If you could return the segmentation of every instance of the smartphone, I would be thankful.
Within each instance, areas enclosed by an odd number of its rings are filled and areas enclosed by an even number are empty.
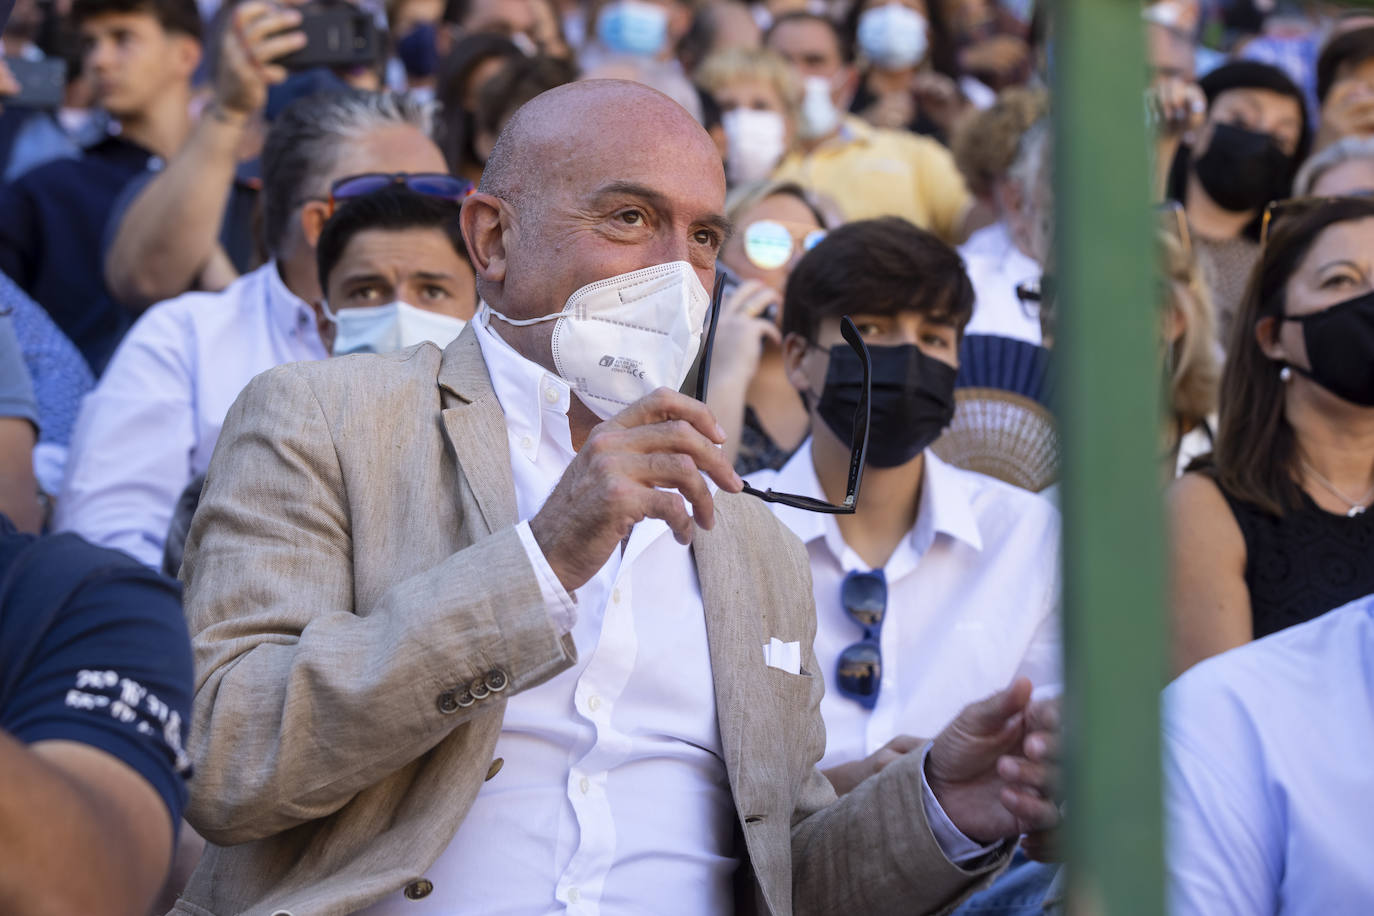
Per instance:
[[[280,59],[278,63],[291,70],[303,70],[321,67],[334,68],[351,68],[361,66],[375,66],[380,58],[380,37],[372,14],[346,2],[314,3],[299,7],[303,19],[297,28],[305,33],[307,41],[304,47]]]
[[[54,111],[60,108],[64,99],[66,80],[66,62],[60,58],[45,58],[37,61],[14,57],[5,57],[5,63],[20,86],[20,91],[17,95],[0,98],[0,104],[32,109]]]

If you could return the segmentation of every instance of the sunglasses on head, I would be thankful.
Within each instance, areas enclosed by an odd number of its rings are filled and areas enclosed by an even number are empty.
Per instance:
[[[806,496],[774,492],[771,488],[761,491],[745,483],[743,491],[763,500],[809,511],[830,514],[852,514],[856,511],[858,494],[868,446],[871,386],[871,356],[852,320],[846,315],[841,318],[841,332],[845,340],[860,359],[863,367],[863,391],[854,419],[851,455],[844,502],[841,506]],[[709,371],[725,283],[725,274],[718,273],[710,307],[710,315],[697,380],[695,398],[705,404],[708,389]]]
[[[772,270],[781,268],[790,262],[797,251],[808,252],[822,241],[827,234],[825,230],[804,224],[790,223],[769,219],[761,219],[749,224],[743,232],[743,246],[745,255],[752,264],[762,270]]]
[[[868,572],[850,571],[842,581],[840,592],[841,603],[849,617],[863,629],[863,637],[843,650],[838,657],[835,686],[841,693],[870,710],[875,707],[881,685],[882,663],[880,636],[887,606],[888,590],[882,569]]]
[[[329,216],[333,215],[338,205],[344,201],[376,192],[392,185],[399,184],[416,193],[459,203],[476,190],[472,182],[451,175],[439,173],[365,173],[339,179],[332,184],[328,198]]]
[[[1338,195],[1297,197],[1271,202],[1266,208],[1262,218],[1260,234],[1261,252],[1265,248],[1269,236],[1277,224],[1288,218],[1311,212],[1324,205],[1352,199],[1369,201],[1374,198],[1374,189]]]

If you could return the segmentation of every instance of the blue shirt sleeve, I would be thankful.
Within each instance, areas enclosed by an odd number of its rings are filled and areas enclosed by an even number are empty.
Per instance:
[[[190,763],[184,747],[192,697],[193,671],[189,638],[181,608],[179,586],[116,551],[97,548],[68,533],[37,540],[13,533],[8,524],[0,524],[0,661],[0,727],[27,745],[44,740],[73,740],[107,752],[136,770],[161,795],[174,825],[179,824],[186,802]]]
[[[36,428],[38,424],[37,409],[32,387],[10,315],[0,310],[0,417],[18,417],[30,421]]]

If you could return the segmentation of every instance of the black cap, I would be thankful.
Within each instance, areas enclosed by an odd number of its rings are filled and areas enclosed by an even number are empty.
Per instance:
[[[1285,72],[1276,67],[1255,61],[1239,60],[1227,63],[1211,71],[1198,82],[1210,107],[1221,94],[1234,89],[1260,89],[1291,97],[1299,106],[1302,129],[1294,163],[1300,163],[1306,156],[1310,141],[1310,129],[1306,101],[1301,90]]]

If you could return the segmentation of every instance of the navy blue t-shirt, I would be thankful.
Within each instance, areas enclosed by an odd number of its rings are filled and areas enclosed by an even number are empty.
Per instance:
[[[103,236],[116,198],[129,181],[147,170],[152,156],[147,150],[117,136],[109,136],[84,151],[82,158],[57,160],[34,168],[0,190],[0,270],[45,308],[85,357],[93,372],[100,375],[134,316],[109,295],[104,281]]]
[[[163,798],[175,829],[185,808],[190,767],[184,743],[189,721],[193,682],[191,650],[177,583],[155,573],[120,552],[96,547],[69,533],[40,538],[18,533],[0,514],[0,728],[25,744],[46,740],[73,740],[109,753],[137,771]]]

